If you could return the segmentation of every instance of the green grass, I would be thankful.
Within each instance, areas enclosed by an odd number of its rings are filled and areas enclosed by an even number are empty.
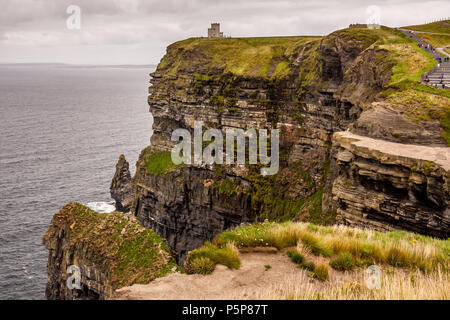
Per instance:
[[[181,166],[182,165],[175,165],[171,158],[171,152],[167,151],[157,151],[153,152],[145,158],[145,165],[149,174],[156,175],[164,174],[169,172]]]
[[[300,243],[306,251],[301,253],[295,249],[291,249],[286,252],[287,256],[300,268],[308,270],[310,276],[322,281],[328,280],[328,264],[324,263],[329,260],[329,265],[339,271],[352,270],[357,267],[362,267],[373,264],[386,265],[420,271],[424,273],[439,272],[449,272],[450,240],[442,240],[403,231],[397,231],[385,233],[341,226],[322,226],[309,223],[299,223],[289,222],[281,223],[265,222],[261,224],[249,225],[222,232],[216,236],[212,243],[207,242],[200,248],[189,252],[185,266],[187,273],[199,273],[206,274],[210,273],[215,269],[211,265],[222,264],[232,269],[240,268],[240,258],[238,248],[267,246],[282,249],[296,246]],[[307,261],[303,253],[321,256],[318,263]]]
[[[218,39],[196,38],[192,38],[174,43],[168,47],[167,53],[161,61],[157,71],[165,75],[175,75],[189,68],[197,66],[196,69],[201,71],[202,76],[196,76],[202,80],[208,80],[210,76],[206,76],[209,72],[219,69],[221,74],[225,74],[229,73],[238,76],[266,78],[276,78],[285,77],[289,72],[289,63],[293,57],[303,46],[309,42],[319,41],[322,37],[305,37],[297,36],[295,37],[271,37],[249,38],[224,38]]]
[[[342,252],[338,257],[334,259],[330,262],[330,266],[334,269],[341,271],[348,271],[354,269],[356,265],[354,257],[349,253],[345,252]]]
[[[304,261],[304,256],[300,253],[296,251],[298,250],[288,250],[287,253],[288,256],[292,261],[293,262],[297,264],[302,264]]]
[[[334,253],[322,243],[319,238],[312,234],[307,232],[303,232],[299,237],[303,244],[310,249],[313,254],[317,256],[321,256],[328,257],[330,256]]]
[[[223,247],[219,247],[207,241],[201,248],[189,252],[189,253],[185,263],[185,269],[187,273],[199,273],[206,274],[210,273],[215,269],[215,265],[219,263],[228,267],[231,269],[240,269],[240,261],[239,252],[233,247],[229,245],[224,245]]]
[[[229,179],[225,178],[215,182],[214,186],[218,188],[220,194],[232,195],[236,190],[234,183]]]
[[[450,110],[449,110],[445,112],[441,118],[441,127],[443,128],[442,135],[443,138],[447,143],[450,147]]]
[[[200,256],[198,257],[190,260],[188,266],[187,264],[187,269],[188,273],[193,274],[204,274],[202,275],[210,274],[214,271],[216,263],[211,260],[211,259],[207,257]]]
[[[57,237],[58,233],[63,229],[67,234],[67,253],[74,249],[77,253],[74,258],[90,266],[95,265],[108,279],[114,289],[138,283],[145,284],[156,278],[161,277],[175,270],[181,270],[177,265],[167,243],[154,232],[145,228],[125,214],[116,212],[108,214],[99,214],[80,204],[72,202],[63,207],[53,218],[51,226],[44,236],[44,240]]]
[[[415,25],[403,27],[401,27],[410,30],[420,31],[438,33],[445,33],[450,34],[450,20],[443,20],[445,21],[441,21],[420,25]]]
[[[315,265],[312,261],[305,261],[300,265],[297,267],[307,270],[311,272],[313,272],[316,266]]]
[[[413,43],[406,43],[399,45],[388,45],[380,47],[391,51],[389,56],[394,62],[393,72],[389,86],[392,87],[396,87],[401,89],[410,87],[411,85],[420,81],[420,76],[427,71],[436,65],[436,62],[431,55],[420,48],[418,48],[415,42]]]
[[[351,254],[356,264],[361,266],[372,263],[389,264],[393,266],[405,266],[419,269],[426,272],[435,270],[439,267],[447,270],[450,252],[450,240],[441,240],[406,232],[397,231],[384,233],[369,231],[363,231],[353,228],[330,226],[322,226],[311,224],[287,222],[283,223],[274,223],[266,222],[261,224],[257,224],[241,227],[218,234],[214,240],[215,244],[222,247],[228,243],[232,243],[239,247],[245,247],[268,246],[280,249],[296,246],[299,241],[315,255],[327,257],[336,258],[342,253]]]
[[[311,276],[314,277],[314,272],[316,268],[316,265],[311,261],[307,261],[304,255],[300,253],[295,249],[292,249],[287,251],[287,255],[291,260],[293,263],[297,264],[297,267],[309,271]],[[321,274],[323,270],[319,270],[319,274]]]
[[[450,132],[446,122],[446,115],[450,109],[450,92],[447,90],[432,88],[420,83],[420,79],[421,75],[428,71],[436,65],[436,62],[430,54],[417,47],[417,43],[396,31],[392,33],[398,35],[395,41],[384,42],[383,44],[379,41],[374,44],[378,50],[386,50],[389,52],[387,56],[380,56],[378,63],[384,64],[386,68],[392,70],[390,81],[381,95],[384,98],[414,122],[419,123],[423,121],[440,120],[442,129],[442,138],[450,145]]]
[[[441,135],[450,147],[450,127],[449,123],[450,107],[450,94],[449,90],[440,89],[436,89],[420,84],[414,84],[407,89],[390,92],[386,95],[386,100],[391,103],[393,107],[400,110],[411,120],[419,124],[424,121],[439,120],[442,128]]]
[[[395,44],[409,42],[409,38],[399,31],[388,27],[383,26],[379,29],[357,28],[348,28],[336,31],[331,34],[331,36],[335,36],[340,38],[345,41],[349,41],[356,40],[360,43],[363,48],[366,48],[377,45],[390,44]]]
[[[315,223],[328,225],[335,223],[336,212],[322,212],[322,207],[323,181],[319,181],[320,185],[316,185],[316,183],[308,172],[310,167],[320,168],[322,165],[324,175],[327,174],[327,161],[321,165],[313,164],[309,164],[308,167],[303,168],[300,162],[290,166],[281,168],[277,174],[272,176],[261,176],[258,165],[249,165],[249,171],[248,178],[251,184],[249,192],[251,195],[252,207],[257,208],[258,212],[258,216],[261,220],[266,219],[279,222],[288,221],[294,219],[299,219],[303,221],[310,221]],[[298,189],[306,190],[307,195],[302,197],[295,197],[290,195],[293,184]],[[280,155],[280,160],[283,156],[284,155]]]

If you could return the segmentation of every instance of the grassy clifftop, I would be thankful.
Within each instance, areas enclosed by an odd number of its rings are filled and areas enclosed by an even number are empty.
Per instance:
[[[441,33],[450,33],[450,20],[442,20],[444,21],[439,21],[431,23],[420,25],[405,26],[403,28],[411,30],[424,32]]]
[[[167,75],[176,75],[179,71],[193,70],[197,73],[202,74],[214,73],[214,70],[224,74],[229,73],[238,76],[267,78],[268,77],[276,77],[286,75],[289,70],[289,65],[292,61],[295,53],[300,52],[302,48],[309,44],[316,44],[320,41],[321,37],[315,37],[298,36],[294,37],[266,37],[244,38],[221,38],[217,39],[199,38],[192,38],[174,43],[168,47],[167,52],[158,67],[157,71]]]

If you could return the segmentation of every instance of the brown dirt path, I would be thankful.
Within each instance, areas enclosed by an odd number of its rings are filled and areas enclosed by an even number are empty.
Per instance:
[[[117,290],[114,299],[143,299],[147,300],[160,299],[192,299],[196,300],[209,299],[285,299],[287,293],[294,293],[299,290],[319,289],[327,284],[309,277],[307,271],[297,268],[284,252],[279,252],[274,248],[262,248],[246,252],[241,252],[241,268],[237,270],[231,270],[222,265],[217,265],[215,271],[210,275],[191,275],[176,273],[157,279],[147,285],[135,285]],[[346,274],[330,270],[330,279],[338,281]],[[270,269],[266,270],[266,265],[270,265]],[[348,273],[347,276],[353,277]]]

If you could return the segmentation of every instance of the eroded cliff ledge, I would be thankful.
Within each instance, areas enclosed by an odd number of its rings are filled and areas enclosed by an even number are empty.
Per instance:
[[[328,224],[335,223],[338,207],[332,200],[332,182],[325,184],[327,178],[340,176],[333,156],[340,145],[333,147],[333,133],[349,129],[364,135],[396,142],[438,146],[447,146],[448,129],[445,123],[450,99],[437,91],[429,92],[416,84],[415,79],[427,63],[431,63],[426,56],[416,50],[416,44],[399,32],[388,28],[377,30],[354,28],[337,31],[325,37],[292,37],[217,39],[190,39],[171,44],[152,77],[148,100],[154,119],[152,142],[140,155],[135,176],[131,180],[132,212],[143,225],[154,230],[168,241],[169,246],[175,251],[179,262],[183,263],[188,251],[211,239],[220,231],[241,223],[267,219],[280,221],[293,219]],[[173,166],[169,152],[174,144],[170,139],[173,129],[184,128],[193,131],[194,121],[202,121],[204,128],[217,128],[224,131],[228,128],[280,129],[280,170],[275,176],[263,177],[259,174],[260,165],[232,166],[217,166],[195,165]],[[404,222],[398,227],[425,233],[438,234],[449,225],[433,226],[437,220],[428,216],[427,228]],[[448,202],[448,193],[438,210],[433,202],[424,201],[422,213],[436,216],[448,210],[441,205]],[[126,197],[120,186],[128,184],[115,178],[110,193],[120,204]],[[356,219],[341,219],[345,212],[340,207],[338,221],[355,224]],[[441,184],[430,176],[430,188],[439,188]],[[394,225],[390,219],[379,218],[378,224]],[[115,177],[121,177],[121,162]],[[383,210],[377,209],[382,218],[386,216]],[[401,195],[391,194],[396,202]],[[376,117],[376,124],[369,119]],[[388,189],[379,192],[389,194]],[[403,126],[395,125],[399,120]]]
[[[365,228],[371,228],[383,231],[398,229],[403,229],[442,238],[448,238],[450,231],[450,190],[449,186],[450,148],[442,147],[431,147],[394,143],[360,136],[347,132],[338,132],[333,135],[333,154],[332,161],[336,163],[336,177],[328,177],[332,185],[332,192],[333,200],[337,202],[338,222]]]
[[[78,203],[69,203],[58,212],[54,216],[47,232],[43,237],[43,242],[49,253],[47,269],[48,277],[46,291],[46,299],[108,299],[117,288],[136,283],[147,283],[156,278],[179,269],[170,250],[164,240],[159,237],[155,232],[143,228],[132,216],[117,212],[109,214],[99,214]],[[80,289],[71,289],[67,287],[67,279],[72,275],[72,271],[67,272],[67,268],[72,265],[78,267],[80,272]]]

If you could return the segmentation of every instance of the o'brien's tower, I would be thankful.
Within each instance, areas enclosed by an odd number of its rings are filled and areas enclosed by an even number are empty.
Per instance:
[[[211,26],[211,28],[208,28],[208,38],[223,38],[223,32],[220,32],[220,23],[212,23]]]

